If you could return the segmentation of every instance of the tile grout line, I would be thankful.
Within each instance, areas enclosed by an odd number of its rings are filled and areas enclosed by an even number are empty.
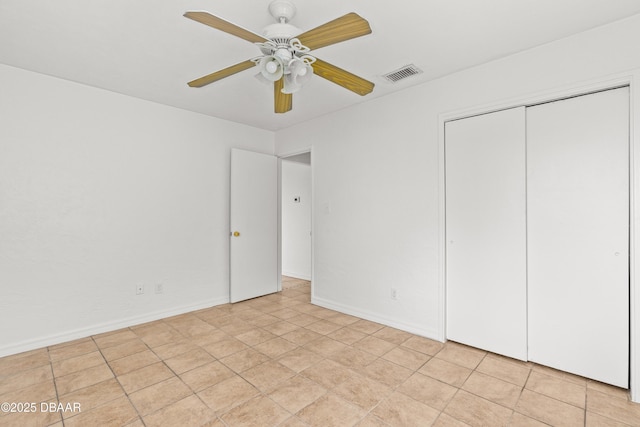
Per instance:
[[[47,355],[49,362],[49,366],[51,371],[52,377],[52,381],[54,386],[55,394],[55,398],[57,403],[60,403],[58,389],[55,373],[53,367],[53,362],[51,358],[50,347],[47,347]],[[60,415],[60,419],[63,427],[65,426],[65,422],[64,418],[61,413]]]
[[[101,348],[95,340],[95,336],[90,337],[93,339],[103,359],[107,365],[114,376],[120,387],[125,396],[138,415],[140,421],[146,426],[143,416],[135,405],[131,400],[130,393],[125,390],[119,378],[122,375],[117,375],[109,362],[106,358],[103,352],[103,348]],[[165,362],[164,359],[160,358],[152,348],[133,330],[129,327],[123,329],[129,331],[136,335],[137,339],[138,339],[143,343],[147,350],[142,350],[138,352],[132,353],[112,360],[111,362],[119,360],[138,354],[148,351],[152,352],[160,361],[155,363],[163,363],[163,365],[169,369],[174,376],[179,377]],[[130,371],[123,375],[143,369],[151,365],[146,365]],[[136,392],[155,385],[159,383],[153,383],[155,384],[150,384],[140,389],[135,391]],[[122,343],[111,346],[114,347],[123,344]],[[154,413],[158,411],[152,412]]]
[[[113,375],[113,378],[117,381],[119,386],[127,399],[129,403],[133,408],[135,410],[139,420],[145,425],[144,421],[136,406],[132,402],[128,394],[124,388],[121,383],[109,362],[104,355],[103,350],[98,344],[95,339],[95,335],[91,337],[105,363]],[[129,327],[125,329],[133,332]],[[91,409],[96,409],[95,407]],[[103,405],[97,406],[99,407]]]
[[[583,427],[587,427],[588,406],[588,380],[586,380],[584,386],[585,390],[584,401],[584,422]]]
[[[521,414],[519,415],[527,416],[528,415],[522,414],[516,410],[518,405],[521,399],[525,389],[533,370],[531,366],[528,367],[528,372],[527,377],[521,387],[518,397],[514,406],[511,418],[512,421],[516,413]],[[535,419],[538,421],[545,424],[547,424],[540,420]]]
[[[201,398],[196,391],[192,389],[189,385],[185,383],[178,373],[166,363],[165,359],[156,353],[157,352],[145,342],[136,334],[139,338],[147,347],[159,360],[157,363],[161,363],[179,380],[192,392],[192,395],[196,397],[205,407],[210,408]],[[170,324],[164,321],[164,319],[160,319],[165,325],[171,328],[181,335],[182,338],[187,339],[193,338],[185,336],[182,332],[178,330]],[[166,381],[169,379],[165,379],[160,382],[148,385],[134,392],[137,392],[156,385],[164,381]],[[219,359],[209,353],[199,345],[196,344],[196,347],[201,349],[214,358],[215,361],[219,361]],[[166,406],[146,415],[149,416],[163,410]],[[183,400],[191,396],[187,396],[179,400],[168,405],[167,406],[174,404]],[[146,424],[142,415],[139,415],[142,422],[146,427]],[[188,353],[187,352],[172,356],[175,357]],[[139,412],[132,401],[131,403],[139,414]],[[217,418],[222,422],[221,418],[214,412]],[[183,372],[183,374],[197,368],[196,367],[188,371]],[[186,313],[182,315],[188,315],[191,313]],[[138,369],[143,369],[143,367]],[[135,331],[131,331],[135,333]]]

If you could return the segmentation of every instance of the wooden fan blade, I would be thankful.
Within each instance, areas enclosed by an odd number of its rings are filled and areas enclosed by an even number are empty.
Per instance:
[[[363,96],[373,91],[375,84],[360,77],[342,69],[317,58],[316,61],[312,64],[313,72],[317,75],[343,87],[356,93]]]
[[[288,94],[282,93],[281,89],[284,87],[284,77],[274,83],[274,107],[275,113],[286,113],[292,109],[292,94]]]
[[[191,87],[201,87],[237,73],[243,71],[252,67],[256,65],[254,61],[248,60],[243,62],[242,62],[226,68],[215,72],[192,81],[187,84]]]
[[[269,40],[262,36],[240,27],[223,19],[203,11],[188,11],[183,15],[186,17],[201,23],[241,38],[253,43],[260,42],[264,42]]]
[[[357,14],[352,12],[299,35],[297,37],[303,45],[313,50],[326,46],[365,35],[370,34],[372,31],[368,22]]]

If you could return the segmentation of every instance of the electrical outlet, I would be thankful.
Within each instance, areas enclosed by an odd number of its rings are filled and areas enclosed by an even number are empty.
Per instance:
[[[139,295],[144,294],[144,285],[142,284],[138,284],[136,287],[136,295]]]
[[[164,291],[163,283],[157,283],[155,286],[155,293],[158,294],[162,294]]]
[[[391,288],[391,299],[396,300],[398,299],[397,290],[396,288]]]

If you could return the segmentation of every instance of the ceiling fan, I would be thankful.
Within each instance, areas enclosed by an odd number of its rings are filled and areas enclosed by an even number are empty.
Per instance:
[[[285,113],[292,109],[292,94],[296,92],[315,74],[356,93],[363,96],[373,91],[374,84],[347,71],[319,59],[314,55],[310,55],[309,51],[372,33],[368,21],[353,12],[305,32],[288,23],[296,12],[294,4],[287,0],[275,0],[269,4],[269,12],[278,22],[264,28],[264,35],[257,34],[204,11],[188,11],[183,16],[256,44],[263,55],[239,63],[194,80],[187,84],[192,87],[201,87],[256,66],[260,69],[259,78],[274,83],[274,108],[276,113]]]

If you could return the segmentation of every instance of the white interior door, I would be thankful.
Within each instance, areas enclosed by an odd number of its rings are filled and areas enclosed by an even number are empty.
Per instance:
[[[628,87],[527,108],[528,273],[529,331],[529,360],[622,387],[628,387],[629,339],[629,118]]]
[[[236,149],[232,149],[231,155],[230,240],[230,302],[236,302],[264,295],[278,291],[278,222],[277,218],[278,206],[277,191],[278,187],[277,157],[269,155]]]
[[[519,359],[526,359],[527,340],[526,319],[526,232],[525,167],[525,110],[521,107],[454,121],[447,123],[445,131],[446,225],[446,283],[447,295],[446,338]]]

